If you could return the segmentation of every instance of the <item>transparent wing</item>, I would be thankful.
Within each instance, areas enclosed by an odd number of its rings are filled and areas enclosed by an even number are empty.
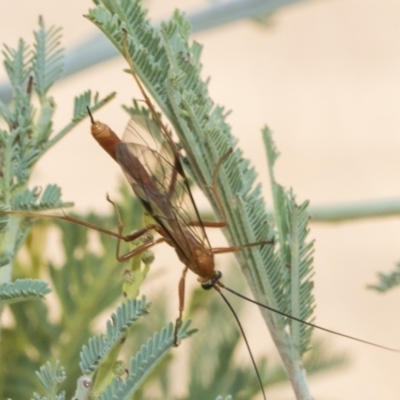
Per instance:
[[[121,139],[126,143],[130,143],[144,146],[161,154],[172,163],[174,158],[174,151],[156,121],[142,115],[134,115],[129,122]]]
[[[185,232],[189,231],[198,241],[207,247],[211,247],[200,220],[196,227],[188,224],[198,218],[198,212],[191,195],[185,174],[176,151],[165,137],[156,122],[143,116],[138,116],[130,120],[123,137],[123,142],[116,147],[116,157],[137,197],[141,200],[148,213],[162,226],[176,246],[189,257],[190,246],[185,242],[187,241]]]

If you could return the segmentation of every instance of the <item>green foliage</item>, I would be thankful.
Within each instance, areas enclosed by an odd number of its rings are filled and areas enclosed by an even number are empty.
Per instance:
[[[40,367],[40,369],[36,374],[40,382],[43,387],[45,392],[45,396],[41,396],[34,392],[34,398],[38,400],[64,400],[65,396],[64,392],[58,394],[59,388],[65,379],[66,378],[64,368],[60,364],[57,360],[53,368],[48,361],[45,366]]]
[[[40,303],[14,304],[11,310],[17,326],[10,328],[3,328],[2,336],[2,366],[12,362],[14,367],[3,371],[0,377],[0,397],[29,398],[30,393],[41,391],[37,381],[28,379],[17,390],[12,383],[22,376],[27,376],[56,356],[67,373],[63,386],[67,399],[74,393],[77,380],[84,372],[91,372],[93,388],[104,388],[110,375],[109,370],[113,370],[115,362],[109,362],[114,356],[115,345],[119,352],[130,354],[140,341],[146,343],[146,350],[149,357],[153,354],[153,363],[148,363],[142,371],[146,376],[150,375],[171,345],[170,327],[167,335],[157,339],[164,347],[158,347],[147,340],[162,320],[162,312],[154,304],[156,318],[146,329],[135,324],[135,346],[129,338],[130,333],[127,329],[138,316],[148,311],[146,301],[127,300],[119,306],[106,326],[105,336],[95,335],[90,322],[100,316],[121,297],[123,268],[115,259],[116,239],[103,235],[99,235],[100,249],[93,250],[90,237],[94,235],[87,228],[63,222],[55,222],[60,231],[65,259],[61,265],[46,261],[45,243],[56,227],[47,221],[41,221],[35,225],[25,245],[25,250],[30,259],[15,264],[15,275],[38,276],[49,274],[55,297],[52,302]],[[124,197],[121,202],[121,211],[125,221],[130,223],[133,228],[140,223],[138,216],[142,214],[135,199],[123,190]],[[106,228],[116,227],[115,214],[101,217],[93,214],[78,217]],[[63,313],[56,320],[50,322],[49,314],[55,299]],[[181,331],[181,339],[192,333],[185,324]],[[27,344],[33,351],[26,353]],[[168,363],[160,363],[164,370]],[[126,340],[127,344],[123,349],[120,347]],[[101,379],[101,386],[96,380]]]
[[[2,342],[0,388],[0,397],[28,398],[34,390],[39,390],[38,383],[33,379],[32,370],[38,369],[50,359],[61,335],[66,332],[63,325],[66,321],[50,322],[48,305],[41,302],[22,302],[20,301],[42,298],[49,292],[48,284],[37,279],[44,277],[43,268],[46,263],[43,256],[44,244],[40,242],[41,232],[39,228],[37,237],[30,236],[26,246],[30,251],[26,268],[21,269],[16,257],[18,251],[25,241],[32,225],[33,219],[16,215],[16,211],[29,212],[69,206],[72,204],[61,201],[61,189],[56,185],[48,185],[42,190],[36,187],[31,190],[28,186],[28,181],[35,164],[46,151],[85,117],[80,108],[76,106],[73,120],[57,133],[53,133],[52,122],[55,105],[54,99],[48,94],[51,87],[62,73],[62,50],[59,43],[60,37],[60,29],[52,27],[48,30],[40,18],[39,28],[34,34],[35,40],[32,48],[21,39],[16,49],[4,45],[4,63],[13,91],[13,103],[8,105],[0,101],[0,117],[4,119],[8,129],[0,131],[0,291],[1,303],[10,305],[16,327],[2,328]],[[86,92],[83,99],[96,110],[112,98],[112,95],[100,101],[95,97],[93,105],[90,92]],[[47,365],[40,373],[42,383],[58,376],[47,373],[51,368]],[[66,296],[59,301],[66,310],[71,310],[68,306],[75,305],[74,301],[66,305]],[[84,338],[88,337],[88,331],[83,328],[81,332]],[[11,283],[11,275],[22,278]],[[45,386],[45,390],[50,397],[51,386]],[[40,102],[37,108],[34,99],[35,94]],[[74,355],[74,349],[71,345],[70,355]],[[75,361],[78,357],[80,348],[77,348]],[[12,365],[16,368],[8,369],[6,365]],[[75,102],[78,106],[81,95]],[[53,278],[60,274],[53,273]]]
[[[116,312],[112,316],[112,322],[108,321],[107,324],[107,334],[98,336],[90,337],[88,344],[82,347],[80,367],[83,373],[88,374],[94,371],[97,367],[118,342],[123,338],[128,327],[141,316],[146,315],[148,310],[148,306],[144,297],[141,301],[131,300],[129,299],[117,308]]]
[[[311,291],[313,286],[311,279],[313,274],[312,265],[313,242],[306,242],[309,231],[307,227],[309,216],[307,212],[308,201],[299,206],[296,204],[294,195],[292,191],[286,192],[274,179],[274,165],[279,155],[274,144],[270,130],[266,127],[262,132],[268,158],[269,172],[272,189],[275,213],[275,218],[279,248],[278,257],[275,261],[284,275],[283,297],[279,310],[298,318],[312,322],[311,317],[314,305],[314,298]],[[312,328],[292,320],[286,319],[285,324],[290,326],[292,356],[300,360],[304,352],[308,351]]]
[[[113,1],[98,1],[98,6],[90,10],[87,17],[98,26],[112,42],[124,57],[129,58],[139,78],[177,133],[197,182],[209,199],[217,216],[227,216],[227,239],[233,245],[270,239],[274,233],[272,226],[266,223],[268,217],[265,205],[260,195],[260,188],[254,185],[255,173],[248,160],[243,159],[241,151],[237,149],[223,162],[218,172],[217,187],[221,202],[211,188],[215,166],[228,150],[235,147],[235,141],[225,120],[227,114],[222,107],[215,105],[208,94],[207,81],[200,78],[201,67],[200,60],[202,46],[195,42],[189,43],[190,26],[179,11],[175,12],[171,20],[162,24],[158,31],[149,22],[140,1],[117,0]],[[292,192],[287,192],[272,180],[278,245],[247,249],[236,254],[252,291],[258,301],[297,317],[311,320],[314,303],[312,293],[312,241],[307,241],[308,227],[307,203],[297,206]],[[270,312],[264,311],[263,315],[288,371],[293,371],[292,382],[304,379],[301,357],[310,347],[311,329]],[[270,161],[270,175],[277,155],[270,140],[266,145]],[[124,41],[126,39],[129,54],[125,54]],[[298,386],[307,387],[303,381]]]
[[[111,400],[116,399],[125,400],[129,400],[146,377],[166,353],[174,344],[174,324],[170,323],[168,326],[163,328],[160,333],[155,332],[152,338],[149,338],[146,344],[142,346],[138,353],[131,359],[128,374],[126,380],[121,380],[117,376],[101,395],[101,400]],[[193,334],[196,330],[188,330],[191,322],[187,322],[182,324],[178,332],[178,339],[179,341]]]
[[[33,370],[38,368],[56,355],[67,372],[67,376],[62,387],[68,399],[74,393],[76,382],[82,372],[78,364],[80,355],[94,333],[90,323],[104,313],[121,296],[121,277],[122,269],[114,259],[115,239],[100,234],[101,248],[95,252],[91,248],[88,230],[84,227],[57,221],[57,229],[61,229],[61,236],[66,260],[60,265],[46,262],[45,245],[47,236],[52,234],[55,226],[43,221],[36,225],[26,244],[26,252],[32,260],[15,265],[20,274],[46,274],[50,270],[51,285],[62,313],[56,321],[50,322],[49,315],[53,302],[13,305],[12,310],[17,325],[13,328],[3,329],[2,344],[7,351],[3,350],[2,363],[12,364],[13,368],[2,372],[0,386],[2,390],[1,397],[28,398],[32,391],[41,392],[37,381],[29,378]],[[250,362],[237,365],[234,355],[241,344],[241,338],[227,309],[217,294],[199,289],[194,293],[187,311],[200,327],[200,334],[195,335],[187,368],[190,372],[189,392],[187,398],[195,398],[198,393],[204,393],[205,398],[214,398],[219,393],[234,393],[235,398],[249,399],[260,391]],[[149,316],[142,323],[134,322],[134,331],[129,331],[123,353],[135,354],[138,343],[147,343],[149,337],[165,323],[165,307],[166,301],[153,295]],[[168,367],[174,359],[163,352],[154,359],[154,363],[148,363],[147,378],[135,395],[135,399],[150,399],[148,391],[155,387],[162,390],[165,398],[173,398],[174,378],[168,376]],[[261,369],[266,386],[284,382],[286,378],[282,366],[270,362],[267,369],[264,361],[260,359],[256,361]],[[125,189],[121,209],[124,221],[135,219],[138,205]],[[114,215],[100,217],[92,214],[78,217],[105,227],[111,227],[114,223]],[[114,324],[103,330],[108,338],[108,329],[116,327],[126,325],[113,318]],[[97,365],[93,387],[97,388],[96,382],[104,362]],[[198,379],[209,371],[212,379],[205,384]],[[17,391],[14,383],[22,376],[27,377]],[[232,299],[233,304],[240,310],[240,300]],[[159,348],[146,345],[146,354],[151,354],[150,350]],[[316,367],[315,372],[324,371],[320,360],[320,368]],[[25,352],[27,347],[34,350],[33,354]],[[329,364],[330,355],[326,355],[323,359]],[[172,343],[170,333],[169,338],[168,347]],[[107,365],[112,370],[115,364]],[[111,376],[102,372],[102,377]]]
[[[200,393],[206,398],[212,398],[217,393],[232,393],[235,400],[243,400],[254,398],[260,394],[260,388],[248,355],[238,361],[237,353],[243,344],[243,340],[232,316],[225,305],[216,293],[210,293],[198,288],[192,295],[187,311],[201,332],[193,338],[190,356],[193,361],[190,366],[189,396],[184,398],[194,399]],[[304,366],[309,375],[320,374],[344,365],[348,362],[348,358],[342,354],[338,355],[328,352],[322,342],[313,342],[312,348],[308,351],[303,359]],[[275,385],[281,385],[287,382],[287,375],[281,363],[274,360],[274,356],[270,355],[266,358],[264,357],[256,358],[256,364],[260,371],[264,385],[267,389]],[[246,315],[246,311],[252,305],[247,305],[240,299],[230,296],[229,300],[239,316]],[[232,272],[225,277],[225,282],[236,282],[234,270],[232,265]]]
[[[0,131],[0,266],[0,299],[12,304],[10,308],[14,324],[2,328],[0,398],[28,398],[34,392],[34,397],[59,400],[73,396],[74,400],[88,399],[90,395],[103,399],[150,399],[154,386],[167,398],[175,398],[167,368],[173,357],[167,352],[173,345],[173,324],[166,324],[165,301],[154,301],[150,311],[144,300],[134,300],[150,267],[152,256],[144,254],[121,267],[115,259],[116,238],[89,232],[88,227],[57,221],[40,221],[32,227],[35,212],[69,206],[61,198],[61,190],[55,185],[47,185],[43,191],[28,188],[28,179],[37,160],[85,117],[87,105],[94,111],[113,98],[113,93],[100,101],[88,91],[76,97],[72,119],[62,130],[54,134],[51,124],[56,102],[47,94],[62,71],[62,51],[59,47],[60,31],[55,28],[46,29],[41,19],[32,50],[21,40],[16,50],[5,47],[5,66],[13,87],[14,101],[10,107],[0,102],[0,114],[8,125],[8,131]],[[89,11],[88,17],[107,35],[123,55],[124,28],[127,32],[129,56],[140,78],[176,131],[187,156],[195,180],[206,193],[218,216],[226,216],[228,240],[235,245],[270,239],[275,231],[266,223],[267,213],[258,187],[254,187],[255,173],[236,148],[218,171],[217,188],[221,197],[221,205],[212,187],[215,165],[236,143],[225,120],[227,113],[209,98],[206,81],[200,79],[201,45],[188,43],[190,27],[179,12],[158,31],[151,26],[139,1],[121,0],[96,1],[97,7]],[[286,192],[273,180],[278,245],[247,249],[239,254],[240,265],[256,298],[297,317],[311,320],[313,307],[311,275],[312,243],[308,241],[306,202],[297,207],[292,192]],[[188,398],[214,398],[220,393],[233,393],[239,399],[249,399],[259,394],[260,390],[252,366],[234,364],[235,354],[240,343],[240,335],[232,327],[233,320],[226,324],[221,322],[227,312],[218,296],[198,291],[194,295],[190,312],[195,318],[207,312],[197,348],[203,351],[191,354],[187,369],[191,371]],[[295,375],[303,366],[302,355],[310,346],[311,329],[265,311],[264,317],[286,365],[291,364]],[[144,216],[140,204],[124,188],[119,206],[125,227],[134,230],[144,226]],[[257,360],[264,384],[271,385],[286,380],[284,369],[262,358]],[[343,360],[312,350],[303,362],[317,372],[342,364]],[[116,231],[116,216],[112,213],[104,216],[91,214],[73,217],[110,231]],[[62,261],[49,261],[46,256],[47,239],[55,229],[61,234]],[[99,335],[92,324],[116,307],[104,335]],[[23,299],[43,297],[48,291],[46,284],[37,280],[46,277],[53,289],[51,301],[14,303]],[[276,156],[272,141],[266,137],[271,176]],[[179,328],[178,339],[182,340],[194,333],[187,321]],[[148,116],[148,111],[136,105],[129,112]],[[16,259],[17,252],[24,245],[25,259]],[[39,108],[35,108],[31,101],[33,93],[39,98]],[[93,249],[93,235],[98,239],[100,249]],[[11,283],[11,267],[15,278],[25,279]],[[148,311],[146,321],[135,320]],[[123,294],[127,298],[123,304],[116,306]],[[39,369],[35,380],[32,372]],[[44,390],[44,397],[35,394]],[[53,317],[55,303],[58,311]]]
[[[53,291],[52,301],[13,304],[11,308],[16,327],[4,328],[2,335],[2,364],[12,363],[16,368],[2,371],[0,387],[2,391],[0,397],[28,398],[33,391],[39,391],[36,381],[26,380],[24,386],[17,388],[11,383],[22,376],[29,376],[29,371],[22,373],[23,369],[29,369],[31,374],[34,369],[38,369],[49,360],[53,360],[57,357],[68,373],[64,384],[68,398],[72,395],[78,378],[82,373],[79,367],[79,358],[82,347],[94,333],[90,322],[106,311],[121,295],[121,266],[114,260],[115,240],[100,237],[102,251],[107,252],[102,256],[91,249],[88,230],[83,227],[65,223],[59,226],[65,258],[64,262],[60,265],[48,261],[46,255],[46,243],[56,227],[43,222],[35,225],[25,245],[25,250],[29,258],[14,264],[14,276],[39,277],[49,276]],[[88,216],[89,221],[96,222],[103,221],[103,226],[112,225],[112,217],[106,218]],[[62,312],[55,320],[48,318],[55,303]],[[26,351],[27,346],[32,349],[30,353]]]
[[[388,291],[400,285],[400,264],[399,262],[396,266],[395,270],[389,273],[378,273],[378,276],[379,282],[373,285],[368,285],[368,288],[376,290],[378,292],[383,293]]]
[[[13,282],[5,283],[0,286],[0,307],[5,305],[27,300],[38,299],[44,298],[50,291],[47,283],[39,280],[25,279],[20,279]]]
[[[34,33],[35,39],[33,61],[33,72],[35,83],[35,89],[41,102],[45,101],[46,94],[50,88],[61,76],[63,69],[63,51],[59,46],[59,42],[61,38],[61,28],[52,27],[45,31],[43,20],[40,18],[39,22],[41,29]]]
[[[68,207],[72,205],[72,203],[63,203],[61,200],[61,190],[58,186],[53,184],[49,184],[41,194],[41,188],[35,187],[32,189],[27,188],[23,191],[16,194],[12,201],[13,209],[18,210],[40,210],[58,208],[64,207]]]
[[[11,213],[18,210],[31,211],[45,210],[69,206],[72,204],[61,201],[61,190],[55,185],[48,185],[42,190],[38,188],[28,189],[28,181],[35,164],[44,153],[82,120],[87,115],[82,112],[82,101],[95,110],[113,98],[113,94],[100,101],[95,96],[93,105],[89,91],[75,100],[75,110],[72,121],[57,133],[53,134],[52,121],[55,105],[54,99],[47,93],[62,73],[62,49],[60,45],[60,29],[52,27],[47,30],[43,21],[39,18],[39,28],[34,34],[35,40],[32,48],[21,39],[16,50],[4,45],[4,63],[13,91],[13,102],[10,106],[0,101],[0,116],[9,128],[0,132],[0,266],[0,283],[10,282],[12,263],[31,226],[31,221],[25,218],[11,217],[1,212]],[[34,105],[34,93],[39,98],[39,108]]]
[[[191,358],[196,361],[190,364],[190,372],[189,393],[187,398],[192,399],[201,393],[202,397],[210,399],[218,393],[223,394],[233,393],[235,400],[242,400],[254,398],[260,391],[259,384],[249,357],[240,362],[236,361],[236,353],[243,340],[232,316],[220,297],[215,293],[209,293],[200,288],[195,291],[188,308],[189,315],[196,316],[196,323],[203,327],[201,334],[195,336],[191,352]],[[266,387],[278,382],[272,382],[269,378],[271,369],[266,370],[266,361],[264,357],[256,360],[257,365],[263,378],[263,382]],[[243,303],[239,298],[229,298],[237,313],[241,311]],[[230,274],[225,279],[231,282],[234,274]],[[283,374],[283,381],[286,380]]]
[[[1,163],[0,186],[0,232],[1,238],[0,303],[10,305],[15,325],[2,328],[2,342],[0,386],[0,398],[27,398],[35,391],[39,392],[41,383],[48,399],[62,399],[64,394],[56,394],[62,379],[68,396],[72,396],[77,378],[81,375],[78,363],[83,344],[94,334],[89,323],[113,304],[121,294],[121,280],[114,277],[120,275],[121,269],[115,259],[115,240],[102,236],[100,240],[104,254],[99,254],[92,250],[87,229],[80,226],[64,224],[59,226],[63,237],[64,259],[63,267],[47,261],[45,244],[51,225],[42,222],[31,230],[34,212],[72,205],[61,201],[61,190],[55,185],[49,185],[42,191],[38,188],[28,189],[28,180],[34,165],[41,156],[86,116],[86,106],[95,110],[114,98],[114,93],[99,101],[97,95],[93,100],[89,90],[76,98],[72,120],[60,132],[53,134],[52,121],[55,104],[48,92],[62,71],[62,50],[59,46],[60,30],[53,27],[47,30],[41,18],[32,49],[21,40],[16,50],[4,46],[5,66],[13,88],[14,100],[10,106],[0,102],[0,113],[9,129],[0,131],[0,159]],[[57,320],[50,320],[50,303],[25,302],[22,306],[21,301],[42,298],[49,292],[48,284],[37,279],[49,274],[54,290],[53,295],[63,312]],[[115,216],[103,217],[88,215],[85,220],[106,228],[115,229]],[[118,331],[123,332],[132,321],[123,319],[120,314],[121,310],[131,310],[132,299],[115,314]],[[142,211],[135,212],[137,201],[125,205],[134,216],[132,226],[139,225]],[[16,255],[24,242],[27,256],[22,263],[16,260]],[[35,107],[31,101],[34,94],[39,97],[39,109]],[[38,382],[32,378],[33,369],[40,369]],[[47,362],[57,355],[59,359],[53,368]],[[14,277],[23,277],[11,283],[11,267]],[[86,396],[79,389],[78,381],[77,397]],[[63,371],[61,365],[65,366],[68,376]],[[14,365],[11,370],[6,365]]]

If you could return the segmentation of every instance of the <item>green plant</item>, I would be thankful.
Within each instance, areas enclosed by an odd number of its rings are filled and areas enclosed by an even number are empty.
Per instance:
[[[6,66],[14,91],[13,109],[0,103],[0,111],[8,126],[8,131],[1,131],[1,200],[3,213],[0,220],[2,261],[0,294],[4,304],[18,303],[11,306],[15,326],[2,329],[2,357],[1,397],[23,398],[42,389],[46,399],[63,399],[62,390],[77,399],[85,399],[90,394],[105,399],[151,398],[141,384],[158,381],[163,396],[170,398],[174,394],[165,368],[171,360],[166,351],[173,346],[172,324],[166,324],[162,304],[155,304],[149,309],[145,300],[134,300],[140,287],[131,283],[143,281],[149,267],[144,256],[131,261],[124,274],[124,282],[121,289],[122,268],[115,260],[115,239],[101,235],[101,256],[92,250],[86,227],[56,222],[42,221],[32,227],[33,219],[6,211],[34,212],[67,207],[69,203],[62,202],[58,186],[47,186],[42,195],[37,188],[28,189],[28,180],[32,167],[39,157],[85,117],[87,104],[94,111],[111,99],[113,95],[92,103],[90,92],[76,98],[72,123],[53,136],[51,119],[55,102],[48,94],[49,89],[61,73],[61,51],[58,46],[59,30],[53,28],[46,30],[41,20],[33,52],[21,41],[17,50],[5,49]],[[87,17],[101,29],[123,55],[126,30],[130,58],[139,77],[175,130],[188,157],[190,174],[206,194],[218,215],[221,211],[210,187],[216,163],[229,148],[236,148],[230,158],[223,163],[218,175],[218,187],[228,219],[227,236],[231,244],[248,243],[266,239],[276,233],[276,244],[258,249],[248,249],[238,254],[240,264],[255,298],[293,316],[310,321],[314,305],[312,293],[312,242],[308,240],[307,202],[297,206],[293,192],[284,190],[274,179],[273,168],[278,155],[268,129],[263,130],[269,162],[269,170],[274,196],[275,225],[267,224],[267,212],[258,187],[254,187],[255,173],[237,147],[225,120],[226,112],[209,98],[206,83],[200,79],[201,45],[188,43],[190,28],[179,11],[158,31],[151,26],[139,1],[98,1]],[[237,367],[231,362],[240,337],[219,322],[225,313],[217,299],[199,292],[193,295],[190,316],[202,315],[202,305],[209,304],[204,330],[208,336],[219,335],[220,340],[213,341],[212,354],[219,354],[216,358],[196,353],[191,360],[191,380],[188,386],[191,399],[200,394],[212,398],[229,389],[236,398],[250,398],[260,391],[251,367]],[[263,315],[280,354],[297,398],[311,398],[305,380],[304,364],[316,372],[343,364],[344,356],[326,356],[320,346],[310,347],[311,329],[281,316],[265,311]],[[51,228],[50,223],[55,224],[62,233],[65,261],[62,268],[47,261],[42,246]],[[120,205],[125,224],[134,230],[143,225],[143,213],[138,202],[122,188],[123,199]],[[49,320],[49,304],[38,302],[21,302],[33,296],[41,298],[50,291],[43,282],[33,281],[43,277],[47,272],[62,314],[56,322]],[[95,334],[90,322],[117,302],[123,292],[129,298],[118,305],[104,336]],[[283,368],[277,365],[265,367],[265,360],[258,360],[266,385],[286,380]],[[118,360],[124,342],[130,343],[133,334],[137,342],[145,343],[129,361],[129,368]],[[76,217],[106,229],[115,230],[115,217],[91,214]],[[146,313],[157,317],[150,327],[135,321]],[[18,261],[15,256],[24,242],[29,261]],[[39,117],[35,118],[31,97],[35,92],[40,102]],[[185,322],[180,329],[179,338],[184,339],[194,333]],[[198,379],[202,371],[213,368],[215,372],[207,382]],[[134,354],[133,345],[128,345],[125,353]],[[38,380],[33,379],[32,368],[38,370]],[[29,376],[22,385],[15,385],[22,377]],[[4,367],[11,364],[18,366],[11,371]],[[11,281],[11,271],[14,277],[25,280]],[[308,351],[308,362],[302,355]],[[136,107],[135,112],[148,112]]]

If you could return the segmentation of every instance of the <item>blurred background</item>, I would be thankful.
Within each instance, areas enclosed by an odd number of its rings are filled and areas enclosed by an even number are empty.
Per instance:
[[[270,203],[269,183],[260,128],[266,124],[274,131],[274,137],[281,154],[277,164],[276,178],[283,186],[293,188],[299,202],[308,199],[314,204],[386,199],[400,197],[397,183],[400,164],[400,115],[398,111],[400,96],[400,2],[392,0],[316,0],[295,2],[282,8],[261,23],[245,15],[237,20],[193,34],[193,39],[203,44],[203,77],[211,76],[209,88],[214,101],[232,110],[229,121],[246,157],[251,159],[259,174],[266,199]],[[398,216],[337,224],[311,223],[311,237],[316,239],[315,270],[316,323],[325,327],[393,347],[400,347],[400,324],[397,319],[400,296],[399,289],[380,296],[365,286],[376,282],[377,271],[390,271],[400,259],[400,222]],[[109,211],[106,194],[116,197],[122,175],[118,167],[94,142],[89,133],[89,122],[84,122],[39,161],[31,186],[56,183],[62,187],[64,201],[74,201],[77,211]],[[315,333],[339,351],[345,350],[351,357],[351,363],[346,368],[310,379],[311,392],[316,399],[398,399],[400,391],[400,356],[330,335]],[[15,47],[20,36],[31,43],[38,16],[42,15],[47,25],[62,26],[66,52],[98,33],[97,29],[83,16],[91,5],[90,0],[70,0],[66,2],[20,0],[4,3],[0,15],[1,42]],[[118,98],[98,112],[96,117],[121,134],[129,118],[119,105],[140,97],[132,79],[121,70],[127,67],[122,59],[114,58],[95,67],[78,73],[56,84],[52,93],[58,105],[55,130],[65,125],[72,116],[73,97],[88,89],[99,92],[101,97],[114,90]],[[191,15],[213,3],[204,1],[171,1],[153,0],[148,2],[149,15],[155,22],[169,17],[176,7]],[[250,339],[257,351],[264,352],[266,331],[259,314],[255,310],[245,322]],[[171,280],[171,296],[177,298],[177,284],[181,268],[178,259],[168,264],[162,254],[173,254],[161,247],[156,252],[159,265],[171,267],[163,276]],[[267,391],[268,400],[293,399],[291,389],[284,386]],[[210,240],[218,245],[224,242],[221,235],[213,233]],[[0,73],[0,82],[5,81],[4,69]]]

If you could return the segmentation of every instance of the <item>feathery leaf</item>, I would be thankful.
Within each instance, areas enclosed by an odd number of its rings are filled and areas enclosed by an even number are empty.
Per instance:
[[[46,396],[41,396],[35,393],[34,394],[35,399],[39,400],[64,400],[65,396],[64,392],[58,393],[59,388],[66,377],[64,369],[58,360],[57,360],[54,367],[48,362],[37,371],[36,374],[42,385],[44,389]]]
[[[394,271],[387,273],[378,273],[378,279],[379,279],[378,283],[371,285],[373,284],[366,286],[370,289],[373,289],[381,293],[387,292],[388,291],[400,285],[400,264],[399,262],[396,266]]]
[[[63,70],[63,50],[60,46],[61,33],[60,35],[61,28],[52,27],[47,30],[42,19],[40,17],[39,24],[40,26],[38,31],[34,32],[36,43],[34,44],[33,69],[35,80],[35,90],[41,100],[45,100],[44,99],[48,90],[61,75]]]
[[[51,291],[47,283],[43,281],[30,279],[17,279],[16,281],[7,283],[3,283],[0,287],[0,306],[2,306],[27,300],[32,300],[44,298],[46,294],[47,294]]]
[[[116,312],[112,316],[112,322],[108,321],[107,324],[107,334],[93,337],[89,339],[89,343],[82,348],[80,366],[82,372],[88,374],[94,372],[102,361],[124,335],[129,326],[140,317],[147,314],[148,306],[144,297],[140,300],[128,300],[117,308]]]
[[[129,400],[144,380],[156,366],[166,354],[169,349],[174,346],[174,324],[170,323],[159,332],[155,333],[130,361],[128,377],[124,380],[115,377],[112,382],[101,395],[101,400]],[[190,321],[185,321],[178,330],[178,340],[180,341],[192,335],[196,330],[189,330]]]

